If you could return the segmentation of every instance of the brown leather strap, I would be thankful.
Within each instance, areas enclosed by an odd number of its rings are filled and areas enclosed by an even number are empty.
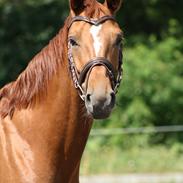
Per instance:
[[[86,78],[87,72],[88,74],[90,69],[91,70],[96,66],[104,66],[106,69],[112,84],[114,90],[114,87],[116,83],[116,78],[113,76],[117,75],[115,74],[115,70],[113,66],[109,61],[104,58],[100,57],[99,57],[97,58],[96,58],[92,60],[89,61],[84,67],[80,74],[79,79],[79,85],[82,85],[84,82]]]
[[[83,21],[93,25],[97,25],[95,26],[99,25],[104,22],[108,20],[116,21],[114,17],[112,16],[104,16],[99,19],[95,20],[97,19],[91,19],[87,17],[81,16],[75,16],[75,18],[74,16],[68,26],[68,29],[70,29],[70,28],[74,22],[81,21]]]

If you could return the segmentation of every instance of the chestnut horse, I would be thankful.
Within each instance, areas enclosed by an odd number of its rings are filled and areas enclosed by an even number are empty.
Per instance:
[[[59,33],[40,53],[35,56],[26,69],[17,79],[0,90],[0,183],[79,183],[79,170],[81,158],[92,124],[93,118],[102,119],[109,116],[115,104],[115,95],[121,80],[122,70],[121,66],[122,64],[122,32],[114,18],[114,15],[121,5],[121,0],[107,0],[103,3],[100,3],[95,0],[70,0],[70,15],[66,20],[64,26]]]

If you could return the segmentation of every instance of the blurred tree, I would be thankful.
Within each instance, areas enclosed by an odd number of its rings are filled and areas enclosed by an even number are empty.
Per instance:
[[[124,79],[123,83],[119,92],[118,105],[110,120],[108,120],[108,127],[131,127],[150,126],[154,125],[158,126],[171,125],[182,125],[183,119],[183,115],[182,111],[183,107],[183,62],[182,41],[179,40],[173,37],[170,37],[158,43],[154,38],[150,38],[148,46],[146,45],[137,43],[134,47],[128,48],[125,50]],[[172,134],[161,134],[161,138],[157,134],[151,138],[151,134],[149,140],[154,143],[167,141],[167,143],[176,140],[183,141],[183,133],[174,133]]]
[[[159,39],[162,38],[162,34],[166,33],[170,23],[170,21],[174,20],[175,21],[181,26],[181,32],[178,33],[180,37],[183,30],[182,31],[183,14],[182,9],[183,5],[183,1],[181,0],[139,0],[134,0],[130,1],[124,0],[123,7],[118,15],[118,17],[121,23],[125,30],[126,36],[135,35],[145,35],[156,34]]]
[[[0,55],[0,86],[2,86],[6,83],[10,81],[15,79],[20,71],[22,71],[30,60],[40,49],[44,47],[48,42],[58,31],[61,27],[67,14],[68,10],[68,4],[66,3],[54,0],[55,1],[49,0],[37,1],[31,0],[17,1],[7,0],[5,1],[1,1],[0,6],[0,46],[1,50]]]

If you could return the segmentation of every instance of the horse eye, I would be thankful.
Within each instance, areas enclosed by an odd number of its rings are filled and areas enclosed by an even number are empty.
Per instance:
[[[115,46],[117,46],[118,47],[122,45],[123,41],[123,33],[121,32],[122,33],[118,33],[116,37],[115,44],[114,42]]]
[[[116,46],[120,46],[122,44],[123,38],[120,36],[118,36],[115,43]]]
[[[69,38],[69,41],[72,46],[78,46],[79,45],[74,38]]]

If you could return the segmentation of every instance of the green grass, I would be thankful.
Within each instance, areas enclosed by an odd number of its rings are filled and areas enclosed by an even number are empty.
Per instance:
[[[164,146],[144,147],[135,147],[128,150],[126,149],[121,149],[118,147],[112,146],[106,146],[96,147],[92,141],[89,141],[83,157],[81,168],[81,175],[104,174],[113,174],[136,173],[156,173],[179,172],[183,172],[183,153],[180,153],[176,145],[170,148]]]

